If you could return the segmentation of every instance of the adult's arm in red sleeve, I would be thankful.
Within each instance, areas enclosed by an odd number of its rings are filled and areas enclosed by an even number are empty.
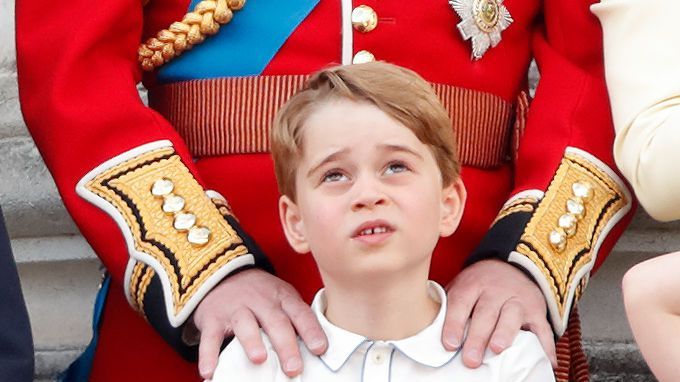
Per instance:
[[[518,153],[516,159],[515,188],[486,236],[468,262],[472,262],[487,258],[501,258],[519,267],[532,276],[546,297],[549,314],[555,334],[559,336],[565,331],[572,307],[583,293],[591,273],[602,263],[632,216],[632,197],[626,185],[616,172],[612,152],[614,133],[604,76],[601,28],[598,20],[590,11],[591,0],[546,0],[544,4],[542,21],[537,25],[533,43],[533,51],[541,76],[536,93],[525,120],[518,123]]]
[[[185,145],[167,121],[143,104],[138,95],[136,86],[141,75],[136,55],[143,29],[142,2],[137,0],[99,1],[74,0],[57,4],[41,0],[18,0],[16,4],[18,78],[22,111],[27,125],[56,183],[66,207],[84,235],[113,277],[124,286],[128,302],[183,356],[192,357],[196,351],[181,339],[184,324],[196,306],[211,288],[231,272],[250,266],[269,267],[266,259],[241,229],[222,198],[217,194],[204,190]]]

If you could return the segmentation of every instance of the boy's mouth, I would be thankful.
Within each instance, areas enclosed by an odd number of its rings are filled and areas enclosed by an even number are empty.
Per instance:
[[[363,239],[384,237],[385,238],[395,230],[390,224],[385,221],[381,220],[375,220],[373,221],[369,221],[362,224],[353,232],[352,238],[356,238]]]
[[[361,236],[374,234],[385,233],[389,230],[388,229],[387,227],[377,227],[373,228],[368,228],[363,230],[358,234]]]

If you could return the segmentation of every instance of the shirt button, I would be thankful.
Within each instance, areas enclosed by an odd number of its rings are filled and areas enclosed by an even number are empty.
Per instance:
[[[365,50],[361,50],[354,55],[352,62],[354,64],[359,64],[371,62],[375,61],[375,56],[370,52]]]
[[[373,356],[373,362],[378,365],[383,363],[385,359],[385,355],[380,352],[376,352]]]
[[[351,18],[352,24],[354,29],[362,33],[367,33],[373,30],[377,27],[378,22],[378,18],[376,12],[370,7],[366,5],[361,5],[352,10]]]

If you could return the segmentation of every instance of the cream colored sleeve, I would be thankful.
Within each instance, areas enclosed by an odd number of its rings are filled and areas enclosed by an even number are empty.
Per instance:
[[[606,75],[616,131],[614,154],[617,164],[632,186],[641,204],[653,218],[663,221],[680,219],[680,0],[603,0],[591,8],[600,20],[604,31],[604,43]]]

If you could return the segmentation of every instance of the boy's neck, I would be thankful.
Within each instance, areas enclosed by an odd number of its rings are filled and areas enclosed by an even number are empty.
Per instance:
[[[429,266],[424,269],[415,270],[380,278],[376,277],[369,280],[352,280],[352,282],[340,282],[324,277],[327,304],[325,315],[330,322],[341,328],[366,337],[372,340],[397,340],[413,336],[431,324],[439,312],[440,303],[433,300],[430,294],[427,278]]]

